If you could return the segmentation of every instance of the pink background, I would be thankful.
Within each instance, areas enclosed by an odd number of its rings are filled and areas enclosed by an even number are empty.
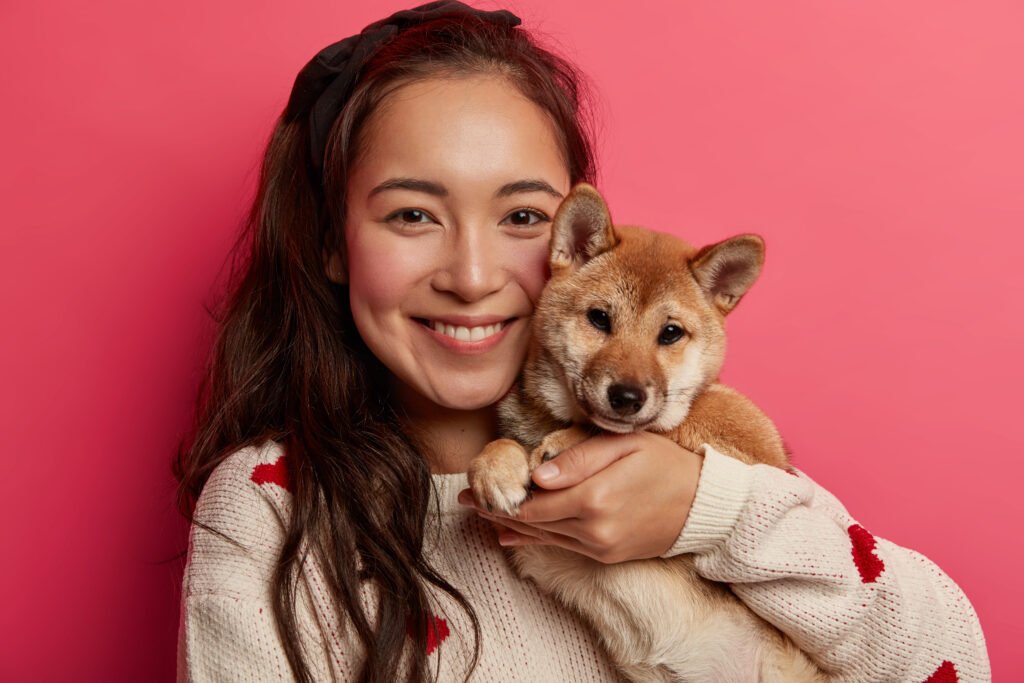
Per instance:
[[[675,231],[700,244],[749,230],[761,233],[769,245],[765,274],[730,320],[730,351],[724,379],[749,394],[778,422],[801,467],[836,494],[868,530],[930,556],[963,587],[981,615],[998,681],[1024,680],[1024,665],[1018,655],[1022,506],[1020,417],[1024,338],[1020,253],[1024,245],[1024,10],[1016,0],[848,2],[844,0],[605,3],[516,0],[507,6],[546,32],[593,77],[602,100],[601,181],[616,220]],[[260,152],[299,68],[318,49],[411,2],[254,2],[98,3],[6,1],[0,11],[2,232],[2,413],[5,417],[0,680],[172,680],[182,560],[164,561],[185,548],[186,530],[173,509],[169,459],[188,418],[211,328],[202,306],[218,292],[220,269],[252,191]]]

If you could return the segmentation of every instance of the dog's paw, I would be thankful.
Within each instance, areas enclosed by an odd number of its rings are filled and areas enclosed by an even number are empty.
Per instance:
[[[497,511],[512,516],[516,515],[521,504],[533,494],[530,488],[530,472],[525,449],[515,441],[507,439],[501,439],[488,444],[480,454],[471,461],[467,473],[467,479],[478,505],[491,512]]]
[[[574,426],[569,428],[556,431],[545,436],[541,443],[531,454],[531,461],[540,464],[552,460],[562,452],[576,445],[591,436],[578,427]]]

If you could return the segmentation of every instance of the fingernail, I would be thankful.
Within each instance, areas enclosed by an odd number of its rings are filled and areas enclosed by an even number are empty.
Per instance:
[[[457,502],[461,505],[473,505],[474,503],[471,495],[464,493],[460,493],[457,498]]]
[[[534,477],[542,481],[547,481],[553,479],[558,476],[560,472],[558,466],[553,462],[549,462],[541,465],[534,470]]]

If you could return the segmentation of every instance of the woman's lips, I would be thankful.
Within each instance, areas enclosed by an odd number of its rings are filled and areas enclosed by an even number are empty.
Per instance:
[[[519,318],[513,318],[503,321],[501,330],[487,337],[476,341],[456,339],[444,333],[438,332],[430,321],[420,318],[413,318],[426,333],[439,344],[447,349],[460,353],[474,354],[486,352],[501,342],[508,333],[509,329],[518,322]]]

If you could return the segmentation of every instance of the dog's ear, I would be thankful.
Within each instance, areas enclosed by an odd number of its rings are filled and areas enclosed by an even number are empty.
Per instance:
[[[702,248],[690,260],[690,268],[698,283],[707,292],[715,306],[724,314],[729,313],[754,283],[759,275],[763,264],[765,247],[763,239],[757,235],[745,233]]]
[[[565,269],[578,268],[596,256],[614,247],[618,242],[607,206],[597,189],[586,183],[577,183],[560,205],[554,216],[550,249],[550,262],[552,273]]]

